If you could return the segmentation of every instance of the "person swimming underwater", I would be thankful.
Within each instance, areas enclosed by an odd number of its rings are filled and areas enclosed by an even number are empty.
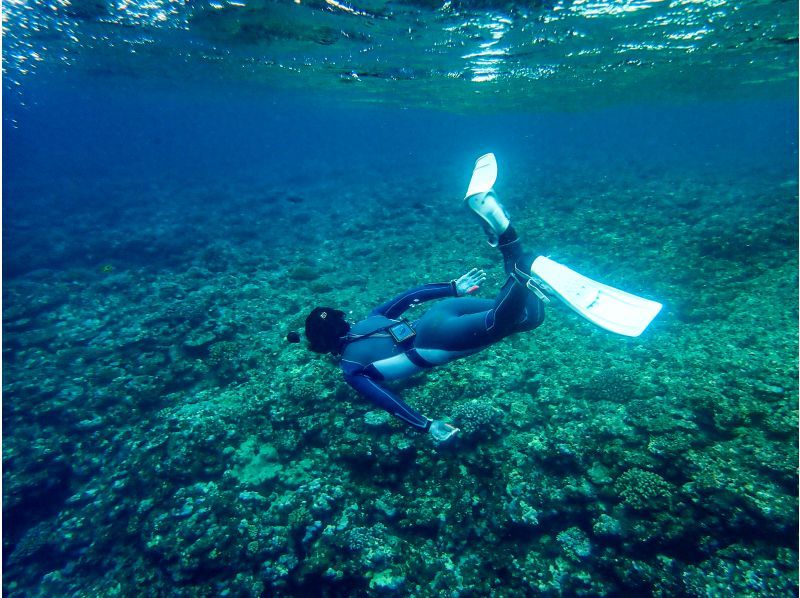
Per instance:
[[[623,297],[625,310],[629,310],[631,298],[649,304],[660,305],[594,282],[548,259],[525,252],[518,234],[493,189],[497,171],[494,154],[486,154],[477,160],[465,199],[466,204],[479,219],[489,237],[489,242],[500,251],[506,276],[503,286],[493,300],[470,297],[486,279],[485,271],[474,268],[452,281],[426,284],[405,291],[373,309],[366,318],[354,323],[347,321],[345,312],[331,307],[315,307],[305,320],[305,334],[310,351],[337,356],[346,382],[362,396],[421,432],[428,432],[438,441],[445,441],[458,432],[458,428],[442,420],[425,417],[384,386],[382,382],[404,379],[420,372],[474,354],[515,333],[532,330],[543,324],[548,295],[555,295],[584,316],[605,328],[612,329],[606,321],[597,321],[599,316],[612,320],[631,319],[629,313],[617,314],[610,308],[619,309],[614,297]],[[411,321],[402,317],[409,308],[432,300],[442,300]],[[613,331],[636,337],[642,318],[648,318],[642,330],[655,315],[652,305],[649,311],[635,322],[636,331],[620,328]],[[534,265],[560,269],[552,276],[539,276]],[[289,340],[299,342],[299,334],[289,333]],[[586,302],[587,290],[595,292],[590,302]],[[578,282],[585,285],[575,291]]]

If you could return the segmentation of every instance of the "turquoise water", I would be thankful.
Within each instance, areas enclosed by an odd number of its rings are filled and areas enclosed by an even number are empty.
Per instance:
[[[134,595],[512,596],[527,595],[796,595],[798,550],[798,395],[797,4],[786,1],[406,2],[360,1],[122,2],[17,0],[3,5],[3,592],[9,596]],[[544,326],[392,387],[423,414],[459,424],[460,434],[442,446],[374,409],[344,383],[334,360],[283,340],[316,304],[336,305],[358,319],[395,293],[424,282],[449,280],[477,265],[490,275],[480,295],[491,298],[504,281],[501,261],[461,203],[475,158],[490,150],[499,159],[497,190],[528,247],[605,282],[665,303],[663,311],[641,338],[627,339],[599,330],[561,306],[550,306]]]

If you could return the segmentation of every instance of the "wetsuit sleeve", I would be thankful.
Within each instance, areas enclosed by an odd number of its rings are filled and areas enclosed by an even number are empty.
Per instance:
[[[358,374],[344,372],[344,380],[361,395],[376,405],[421,431],[427,431],[430,427],[430,421],[408,405],[393,393],[384,388],[373,379],[362,373]]]
[[[456,289],[454,281],[446,283],[432,283],[416,287],[405,292],[397,296],[372,310],[370,316],[380,315],[389,318],[394,318],[400,315],[413,305],[423,302],[448,297],[452,297],[457,296]]]

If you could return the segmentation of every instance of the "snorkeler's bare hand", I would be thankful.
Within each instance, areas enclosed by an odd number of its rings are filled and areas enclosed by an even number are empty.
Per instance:
[[[461,276],[455,282],[457,296],[462,296],[473,293],[478,290],[480,286],[486,279],[486,272],[477,268],[472,268],[469,272]]]

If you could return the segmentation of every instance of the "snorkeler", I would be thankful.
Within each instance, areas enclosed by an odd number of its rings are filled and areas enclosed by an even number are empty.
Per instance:
[[[494,300],[469,297],[486,279],[485,271],[474,268],[455,280],[418,286],[399,295],[372,310],[366,318],[356,323],[348,322],[344,311],[318,306],[305,319],[305,333],[310,351],[338,356],[345,381],[368,400],[422,432],[428,432],[438,441],[446,441],[459,430],[444,421],[425,417],[383,386],[381,382],[403,379],[422,371],[478,352],[512,334],[534,329],[543,323],[548,295],[557,297],[584,317],[609,330],[630,336],[638,336],[659,311],[662,305],[593,281],[547,258],[526,253],[508,215],[493,190],[497,169],[494,154],[485,154],[476,163],[465,199],[466,204],[480,220],[492,244],[500,251],[507,279]],[[437,299],[444,299],[412,321],[400,317],[408,308]],[[290,332],[289,340],[299,342],[299,335]]]

